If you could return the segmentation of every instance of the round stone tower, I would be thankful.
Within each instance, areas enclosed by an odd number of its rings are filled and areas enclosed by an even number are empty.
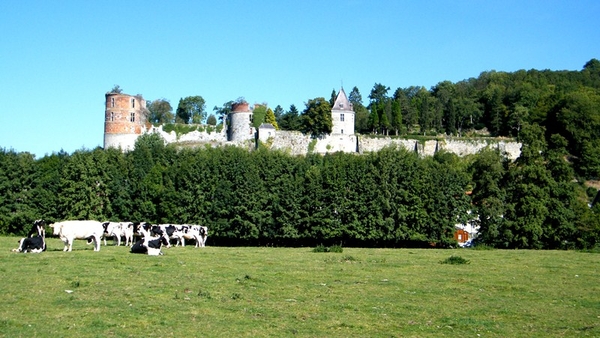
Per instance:
[[[105,111],[104,148],[120,148],[125,151],[132,150],[138,137],[146,131],[146,102],[140,95],[136,96],[110,92],[105,95],[106,100]]]
[[[241,102],[232,104],[232,110],[228,116],[228,141],[242,141],[254,138],[255,131],[252,125],[252,113],[247,102]]]

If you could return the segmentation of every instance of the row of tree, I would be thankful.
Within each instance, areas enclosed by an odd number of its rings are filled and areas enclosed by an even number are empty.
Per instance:
[[[557,134],[546,144],[543,127],[526,125],[521,132],[524,143],[522,155],[516,162],[508,162],[498,153],[489,151],[463,158],[444,152],[424,158],[402,149],[389,148],[379,152],[359,156],[341,153],[322,155],[292,156],[282,152],[259,149],[251,152],[237,147],[182,149],[166,144],[156,134],[139,137],[134,150],[124,154],[114,149],[79,150],[71,154],[59,152],[37,160],[30,154],[1,149],[0,154],[0,234],[23,234],[34,219],[44,218],[50,222],[67,219],[123,220],[162,223],[188,223],[208,225],[213,245],[292,245],[341,244],[347,246],[399,247],[410,246],[453,246],[455,224],[473,220],[481,226],[480,242],[502,248],[581,248],[597,246],[600,236],[600,206],[588,206],[596,190],[575,181],[572,166],[565,158],[567,141]]]

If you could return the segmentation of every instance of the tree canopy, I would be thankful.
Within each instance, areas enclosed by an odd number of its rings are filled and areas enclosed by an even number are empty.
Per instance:
[[[198,124],[204,122],[206,118],[207,113],[205,110],[205,100],[200,96],[188,96],[179,100],[178,106],[176,112],[176,122],[180,123],[189,124]]]
[[[304,133],[312,135],[314,137],[318,137],[322,135],[331,133],[333,125],[331,114],[331,107],[328,101],[321,97],[309,100],[306,104],[306,107],[302,114],[302,130]]]

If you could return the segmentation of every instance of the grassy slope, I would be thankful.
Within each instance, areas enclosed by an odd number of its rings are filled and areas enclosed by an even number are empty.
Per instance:
[[[126,247],[104,246],[96,253],[82,241],[76,242],[73,253],[62,253],[62,243],[57,239],[48,239],[49,251],[41,254],[18,254],[9,251],[16,246],[16,238],[0,237],[0,289],[4,303],[0,310],[0,336],[122,337],[129,336],[288,336],[369,337],[382,336],[449,337],[464,336],[499,337],[600,336],[600,255],[569,251],[506,251],[379,249],[345,248],[343,253],[313,253],[310,248],[256,248],[190,247],[164,249],[165,256],[130,255]],[[468,265],[438,264],[453,254],[470,260]]]

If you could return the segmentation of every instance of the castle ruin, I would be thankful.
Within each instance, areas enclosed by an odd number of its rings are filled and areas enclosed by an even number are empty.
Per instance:
[[[141,95],[134,96],[118,93],[106,93],[104,144],[104,148],[120,148],[124,151],[133,150],[138,137],[147,133],[157,133],[168,143],[194,145],[210,144],[214,146],[230,145],[247,147],[257,146],[259,141],[270,149],[284,151],[296,156],[309,153],[333,153],[337,152],[354,153],[365,153],[377,151],[389,146],[394,146],[417,152],[421,156],[430,156],[441,150],[463,156],[476,153],[486,148],[497,149],[512,161],[520,156],[521,144],[515,141],[493,140],[466,140],[447,137],[443,139],[424,141],[386,137],[374,137],[354,135],[355,112],[342,87],[332,108],[332,133],[318,138],[313,138],[300,132],[275,130],[272,125],[263,123],[259,128],[253,128],[253,112],[247,102],[239,102],[234,104],[231,111],[225,119],[223,129],[219,132],[195,131],[182,135],[177,135],[175,131],[165,132],[161,126],[155,127],[147,122],[146,102]]]

